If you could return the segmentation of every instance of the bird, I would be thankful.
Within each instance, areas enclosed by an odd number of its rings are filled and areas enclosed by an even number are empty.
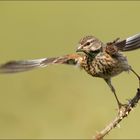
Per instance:
[[[123,72],[127,72],[130,71],[134,73],[137,77],[139,81],[139,87],[140,85],[140,77],[132,68],[128,63],[126,56],[124,56],[123,52],[132,51],[140,48],[140,33],[137,34],[132,36],[125,39],[120,40],[120,38],[117,38],[111,42],[104,43],[94,36],[92,35],[85,36],[78,42],[78,46],[76,50],[76,52],[77,53],[64,55],[62,56],[45,58],[28,60],[19,60],[9,61],[5,63],[0,65],[0,72],[1,74],[22,72],[42,67],[45,67],[50,65],[61,64],[65,64],[70,65],[77,66],[82,69],[84,69],[87,73],[93,77],[95,77],[102,78],[107,84],[110,88],[115,97],[116,100],[119,108],[125,105],[121,103],[117,96],[116,91],[111,81],[113,77],[118,75]]]

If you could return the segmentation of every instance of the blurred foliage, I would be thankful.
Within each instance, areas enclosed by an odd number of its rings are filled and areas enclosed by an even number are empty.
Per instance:
[[[0,98],[0,138],[61,138],[72,138],[76,139],[85,138],[91,138],[96,132],[104,127],[114,117],[117,112],[115,109],[117,108],[116,102],[110,90],[103,80],[89,76],[85,72],[73,67],[67,66],[51,66],[51,67],[18,74],[8,75],[0,75],[0,83],[1,87]],[[101,39],[103,42],[111,41],[118,37],[124,38],[140,32],[140,20],[139,16],[140,10],[140,2],[104,1],[106,2],[100,1],[78,1],[51,1],[42,2],[36,1],[15,1],[8,2],[0,1],[0,62],[3,63],[9,60],[29,59],[54,56],[58,56],[75,52],[76,46],[80,38],[86,35],[94,35]],[[129,139],[140,138],[140,134],[139,131],[140,127],[138,123],[140,119],[140,109],[139,105],[130,116],[121,123],[121,129],[117,128],[110,133],[106,138],[114,139],[124,138]],[[113,81],[120,99],[125,103],[127,99],[131,98],[136,91],[138,84],[136,77],[132,74],[124,73],[114,78]],[[139,60],[139,56],[140,50],[126,53],[130,64],[133,66],[136,71],[140,73]]]

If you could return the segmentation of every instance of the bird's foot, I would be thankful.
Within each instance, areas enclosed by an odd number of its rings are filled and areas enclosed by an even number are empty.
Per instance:
[[[128,106],[128,104],[123,104],[119,102],[118,105],[118,114],[119,116],[123,116],[124,111],[125,111]]]
[[[119,110],[123,107],[126,107],[127,105],[128,104],[123,104],[119,102],[118,104]]]

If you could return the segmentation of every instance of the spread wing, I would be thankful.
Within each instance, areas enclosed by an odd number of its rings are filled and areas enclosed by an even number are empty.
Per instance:
[[[0,73],[13,73],[26,71],[41,67],[45,67],[51,64],[61,64],[76,65],[80,65],[82,60],[83,60],[83,56],[79,54],[69,54],[71,55],[66,55],[61,57],[45,58],[40,59],[28,60],[14,61],[10,61],[4,64],[0,65]]]
[[[115,43],[115,47],[116,45],[117,47],[120,51],[129,51],[133,50],[138,49],[140,48],[140,33],[135,35],[120,41],[116,41]]]

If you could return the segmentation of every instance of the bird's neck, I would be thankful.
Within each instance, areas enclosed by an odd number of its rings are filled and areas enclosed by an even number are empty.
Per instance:
[[[87,54],[87,58],[93,60],[100,52],[100,50],[96,50],[98,51],[91,51]]]

